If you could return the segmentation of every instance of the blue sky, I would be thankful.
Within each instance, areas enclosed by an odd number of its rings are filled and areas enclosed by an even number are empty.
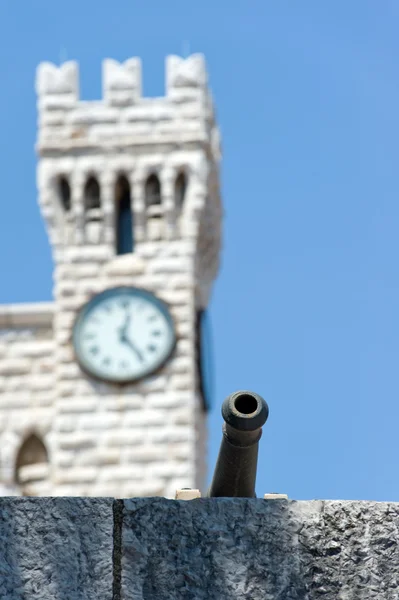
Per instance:
[[[0,7],[0,156],[2,191],[0,230],[0,303],[50,300],[52,264],[46,235],[36,203],[34,146],[36,131],[34,76],[37,63],[44,60],[76,59],[80,62],[82,99],[101,97],[101,59],[110,57],[121,60],[138,55],[143,61],[145,94],[163,94],[165,55],[189,51],[205,53],[223,137],[223,193],[225,216],[222,266],[211,303],[216,371],[216,394],[210,421],[210,467],[214,466],[221,433],[220,403],[227,394],[243,387],[255,390],[267,399],[271,413],[261,441],[257,493],[281,491],[296,499],[321,498],[399,500],[398,456],[399,386],[399,147],[399,6],[395,0],[352,0],[250,1],[189,3],[181,1],[96,1],[2,0]]]

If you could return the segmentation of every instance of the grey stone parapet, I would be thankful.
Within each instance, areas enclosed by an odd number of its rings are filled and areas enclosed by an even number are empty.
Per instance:
[[[397,600],[399,596],[399,504],[343,501],[294,501],[283,499],[198,499],[186,501],[145,498],[118,500],[107,498],[12,498],[0,498],[0,600],[177,600],[182,599],[225,600],[316,600]]]

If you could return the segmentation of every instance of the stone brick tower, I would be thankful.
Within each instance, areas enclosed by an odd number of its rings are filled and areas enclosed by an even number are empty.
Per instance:
[[[170,55],[166,62],[166,97],[157,98],[141,97],[141,61],[135,57],[122,64],[110,59],[103,62],[103,100],[83,102],[79,100],[78,65],[72,61],[58,67],[46,62],[38,66],[37,79],[39,126],[37,149],[39,202],[50,240],[54,261],[54,303],[0,308],[0,330],[3,316],[5,334],[18,360],[19,379],[24,371],[30,407],[11,411],[3,434],[4,464],[1,478],[9,493],[14,481],[15,493],[62,495],[118,496],[163,495],[171,498],[178,487],[204,487],[206,461],[207,351],[202,325],[212,285],[218,269],[222,212],[219,191],[220,144],[203,56],[197,54],[185,59]],[[175,341],[173,349],[158,368],[148,369],[144,376],[116,382],[84,368],[77,355],[74,334],[78,316],[92,300],[111,290],[134,288],[150,294],[167,308]],[[9,386],[11,367],[0,360],[0,372],[5,386],[0,394],[0,406],[11,402]],[[114,359],[110,345],[109,355],[102,358],[104,365]]]

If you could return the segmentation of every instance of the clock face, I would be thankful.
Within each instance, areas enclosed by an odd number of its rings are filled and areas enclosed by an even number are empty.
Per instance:
[[[139,379],[153,372],[163,365],[173,350],[175,343],[174,325],[167,306],[150,292],[135,288],[125,287],[110,289],[97,295],[86,304],[80,312],[75,323],[73,333],[73,343],[77,359],[83,369],[95,377],[109,382],[126,383]]]

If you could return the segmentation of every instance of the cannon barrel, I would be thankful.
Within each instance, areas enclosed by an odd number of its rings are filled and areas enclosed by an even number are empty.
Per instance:
[[[249,391],[238,391],[227,397],[222,406],[222,415],[224,420],[223,429],[223,436],[215,469],[211,485],[208,493],[208,497],[241,497],[256,498],[255,490],[259,440],[262,434],[262,427],[267,420],[269,411],[267,403],[260,395]]]

